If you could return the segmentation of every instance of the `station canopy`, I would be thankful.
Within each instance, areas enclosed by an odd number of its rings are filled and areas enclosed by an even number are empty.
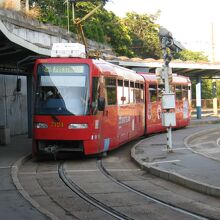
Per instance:
[[[186,61],[186,62],[178,60],[172,60],[169,65],[172,69],[172,72],[181,75],[183,75],[191,77],[197,77],[199,76],[205,78],[220,77],[220,61],[219,63],[199,62]],[[157,60],[148,58],[149,59],[132,58],[130,59],[126,57],[119,57],[116,59],[109,59],[108,61],[115,64],[129,68],[142,72],[148,72],[155,73],[155,69],[159,67],[162,67],[163,63],[164,63],[162,59],[161,60]]]

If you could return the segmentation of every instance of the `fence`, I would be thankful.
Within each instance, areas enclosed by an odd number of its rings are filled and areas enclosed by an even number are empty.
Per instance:
[[[213,107],[213,99],[202,99],[201,101],[202,107],[201,105],[202,109],[212,109]],[[196,107],[196,100],[194,99],[192,99],[191,105],[192,109],[195,109]],[[217,104],[219,110],[220,108],[220,99],[217,99]]]

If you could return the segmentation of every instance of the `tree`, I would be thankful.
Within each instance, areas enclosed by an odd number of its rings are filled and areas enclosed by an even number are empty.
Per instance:
[[[117,55],[121,55],[132,56],[133,54],[132,50],[130,49],[131,45],[131,39],[128,34],[128,30],[121,21],[121,19],[111,12],[109,12],[103,8],[101,8],[95,12],[92,16],[83,22],[83,27],[85,34],[87,38],[95,41],[103,43],[110,44],[115,51]],[[40,21],[67,28],[67,16],[66,7],[63,3],[65,1],[55,0],[30,0],[31,5],[36,4],[40,5],[41,11],[41,15],[39,19]],[[92,0],[88,2],[79,2],[81,1],[75,3],[75,17],[80,19],[93,10],[99,3],[104,1],[98,0]],[[70,22],[70,31],[77,33],[76,32],[76,27],[73,22]],[[72,12],[70,9],[70,17],[72,17]]]
[[[114,13],[104,10],[103,12],[99,14],[100,23],[103,28],[103,30],[105,38],[105,42],[111,45],[115,51],[117,55],[122,55],[130,57],[133,56],[133,53],[131,49],[130,50],[132,43],[131,38],[128,32],[128,30],[119,17],[117,17]]]
[[[128,30],[128,34],[130,35],[132,42],[132,46],[131,50],[133,51],[134,55],[143,58],[153,58],[157,59],[161,57],[161,51],[159,38],[158,33],[159,25],[155,23],[158,17],[160,12],[154,15],[149,15],[145,14],[141,15],[133,12],[129,13],[128,12],[126,16],[123,20],[124,25],[126,26]]]
[[[179,59],[183,61],[192,61],[199,62],[203,61],[208,62],[208,57],[202,52],[197,52],[189,50],[184,50],[180,51],[181,52],[175,54],[174,57],[175,59]]]
[[[65,6],[63,3],[63,1],[55,0],[30,0],[30,6],[38,5],[40,8],[40,15],[39,20],[42,22],[46,23],[50,23],[54,25],[63,26],[61,27],[66,26],[66,19]]]
[[[105,43],[110,44],[118,56],[124,54],[122,55],[132,56],[132,52],[129,48],[131,45],[131,41],[130,37],[126,28],[121,21],[121,19],[111,12],[109,12],[103,8],[98,10],[97,11],[97,12],[93,14],[90,18],[83,23],[84,24],[84,28],[85,36],[90,39],[93,40],[103,43]],[[77,3],[76,6],[76,17],[81,18],[90,12],[97,4],[90,3],[86,2],[81,2],[83,3]]]

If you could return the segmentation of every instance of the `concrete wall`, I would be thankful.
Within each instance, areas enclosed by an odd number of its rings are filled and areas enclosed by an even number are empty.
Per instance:
[[[11,129],[10,130],[11,135],[26,134],[28,129],[27,126],[27,88],[26,77],[24,76],[20,77],[22,81],[21,83],[22,85],[21,89],[22,88],[20,92],[16,92],[16,86],[17,76],[11,75],[0,75],[0,126],[4,126]]]

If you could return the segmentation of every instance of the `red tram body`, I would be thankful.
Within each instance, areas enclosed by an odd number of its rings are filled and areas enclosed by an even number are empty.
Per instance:
[[[158,84],[155,74],[141,74],[145,80],[145,97],[146,109],[145,122],[146,130],[145,134],[157,133],[165,130],[166,129],[162,124],[162,104],[161,97],[163,86]],[[191,105],[190,107],[191,99],[191,83],[188,77],[181,76],[179,75],[173,74],[173,78],[171,84],[173,88],[172,89],[175,94],[175,102],[176,110],[175,108],[176,118],[176,128],[180,128],[189,125],[190,121],[190,113]]]
[[[94,154],[111,150],[129,141],[141,136],[165,130],[161,123],[161,115],[162,111],[160,98],[161,88],[158,84],[154,74],[138,74],[134,71],[97,59],[75,58],[49,58],[36,60],[34,71],[36,96],[33,123],[33,155],[37,155],[43,153],[48,153],[52,154],[61,151],[82,151],[85,155]],[[188,88],[190,86],[190,82],[188,78],[180,76],[174,76],[172,84],[176,93],[176,119],[177,123],[176,127],[183,127],[189,125],[190,115],[190,92]]]

